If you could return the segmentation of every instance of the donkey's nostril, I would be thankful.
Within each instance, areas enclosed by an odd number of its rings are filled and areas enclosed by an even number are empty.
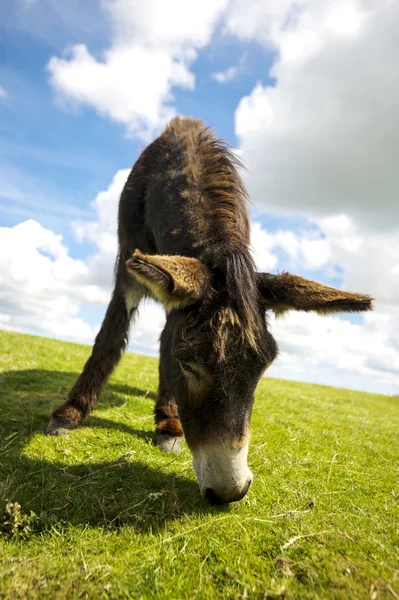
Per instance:
[[[252,475],[248,480],[246,485],[242,493],[242,496],[240,497],[244,497],[248,492],[252,484],[253,479]]]
[[[220,505],[224,504],[229,503],[229,500],[226,500],[217,495],[213,489],[208,487],[205,491],[205,496],[208,501],[212,504],[216,505]]]

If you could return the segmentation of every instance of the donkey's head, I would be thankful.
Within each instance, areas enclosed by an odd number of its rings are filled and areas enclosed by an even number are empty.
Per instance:
[[[315,311],[322,314],[362,311],[371,309],[371,299],[367,296],[345,292],[287,273],[276,275],[256,273],[249,263],[237,261],[236,275],[214,270],[196,259],[181,256],[145,255],[137,251],[127,263],[128,270],[150,291],[152,296],[164,304],[167,311],[167,322],[161,337],[161,364],[169,392],[176,400],[186,439],[193,456],[193,462],[202,495],[215,503],[226,503],[242,499],[250,488],[252,476],[247,464],[250,420],[256,385],[265,370],[277,356],[277,345],[267,328],[265,311],[272,308],[277,314],[289,310]]]

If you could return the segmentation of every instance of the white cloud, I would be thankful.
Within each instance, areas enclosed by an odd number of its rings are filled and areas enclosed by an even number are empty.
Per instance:
[[[116,229],[118,205],[120,196],[131,169],[122,169],[116,173],[110,185],[106,190],[99,193],[92,204],[96,212],[97,220],[92,222],[85,221],[79,222],[74,224],[74,228],[79,241],[86,239],[95,245],[102,251],[106,253],[110,253],[115,257],[117,249]]]
[[[6,328],[55,335],[66,335],[70,338],[81,340],[92,339],[95,331],[78,316],[79,304],[83,299],[89,302],[96,300],[98,290],[95,286],[91,289],[84,286],[74,288],[73,281],[76,276],[80,277],[86,273],[87,268],[83,261],[72,259],[62,243],[61,238],[35,221],[29,220],[10,228],[0,227],[0,252],[2,259],[0,263],[0,302],[2,317],[2,326]]]
[[[36,220],[27,220],[13,227],[0,227],[0,325],[2,329],[27,332],[92,343],[101,322],[90,325],[78,315],[82,305],[97,305],[106,308],[111,295],[113,270],[117,247],[116,236],[117,206],[121,190],[125,182],[128,170],[117,172],[108,189],[98,195],[93,203],[98,215],[97,221],[76,224],[75,229],[79,238],[93,243],[97,250],[84,260],[72,259],[60,236],[42,226]],[[155,355],[158,349],[158,339],[165,319],[163,308],[148,300],[140,309],[139,316],[133,330],[130,349]]]
[[[251,247],[253,258],[254,259],[258,270],[264,272],[271,272],[276,269],[278,260],[276,255],[271,251],[275,245],[274,236],[269,233],[263,228],[259,222],[253,221],[251,224]]]
[[[222,84],[227,83],[237,78],[243,71],[247,56],[247,53],[243,53],[240,58],[239,61],[236,65],[228,67],[226,70],[212,73],[211,76],[217,83]]]
[[[230,33],[232,33],[242,40],[256,40],[267,46],[276,47],[281,37],[282,30],[286,24],[287,27],[295,18],[296,10],[300,7],[305,4],[306,0],[299,0],[295,2],[292,0],[270,0],[267,2],[260,0],[231,0],[229,10],[226,16],[225,29]]]
[[[291,312],[287,316],[277,320],[271,317],[271,330],[279,345],[281,354],[268,373],[272,376],[288,377],[340,386],[394,394],[399,392],[399,356],[397,344],[397,335],[399,331],[399,318],[385,315],[377,312],[365,315],[363,324],[357,324],[335,317],[321,317],[317,315]]]
[[[130,336],[129,350],[139,352],[143,352],[156,356],[159,352],[159,338],[166,321],[165,312],[161,305],[151,300],[144,300],[140,306],[138,316],[132,326]]]
[[[0,85],[0,101],[5,100],[9,98],[9,96],[5,89],[5,88]]]
[[[221,84],[229,82],[236,78],[239,72],[239,69],[237,65],[236,66],[232,66],[228,68],[224,71],[212,73],[211,76],[216,82]]]
[[[319,219],[319,226],[325,237],[325,242],[329,248],[331,265],[340,265],[342,269],[342,286],[352,290],[371,293],[375,298],[379,309],[392,314],[399,313],[399,228],[386,231],[370,230],[364,230],[357,221],[345,215],[340,215]]]
[[[251,239],[252,253],[257,267],[259,271],[272,272],[277,270],[278,262],[278,256],[276,252],[282,252],[284,268],[316,270],[328,266],[332,258],[332,253],[329,242],[321,236],[321,231],[317,231],[310,229],[299,232],[288,230],[279,229],[271,233],[264,228],[259,221],[251,221]]]
[[[73,227],[78,241],[88,241],[96,247],[96,253],[86,258],[87,273],[85,273],[82,282],[90,283],[91,286],[98,286],[103,292],[102,300],[104,304],[108,303],[112,287],[112,281],[114,265],[117,249],[117,215],[119,199],[123,188],[131,169],[122,169],[115,174],[111,183],[107,189],[99,193],[92,204],[98,218],[94,221],[83,221],[74,223]],[[131,329],[129,349],[133,351],[142,352],[157,355],[159,346],[159,337],[165,322],[164,308],[152,301],[146,300],[140,305],[139,312]]]
[[[399,153],[399,130],[396,107],[399,103],[399,79],[397,75],[397,56],[399,52],[399,4],[386,0],[323,0],[260,2],[233,0],[225,28],[242,40],[255,41],[276,52],[271,72],[263,74],[274,79],[273,85],[258,83],[249,95],[241,99],[235,115],[236,132],[241,142],[241,157],[250,169],[245,181],[258,209],[268,212],[295,214],[302,217],[303,230],[268,232],[268,251],[279,256],[279,267],[301,270],[323,269],[326,276],[338,278],[345,289],[369,293],[376,297],[376,311],[358,324],[335,318],[322,319],[313,315],[290,314],[285,321],[273,325],[283,353],[273,371],[285,376],[296,369],[300,377],[334,383],[334,372],[350,386],[344,371],[358,375],[357,386],[397,391],[397,344],[399,293],[399,221],[397,157]]]
[[[139,47],[118,47],[107,52],[103,61],[97,61],[83,44],[72,47],[70,58],[63,59],[53,57],[48,64],[52,85],[63,97],[94,108],[97,112],[127,126],[131,132],[143,133],[147,128],[152,131],[169,120],[175,113],[168,102],[170,99],[170,90],[173,85],[192,88],[193,79],[185,65],[176,62],[162,50],[149,50]]]
[[[185,52],[192,55],[193,49],[203,47],[209,43],[215,23],[227,5],[227,0],[205,0],[201,2],[188,2],[184,0],[170,0],[166,3],[162,0],[151,0],[144,2],[137,0],[105,0],[104,5],[109,14],[114,29],[115,41],[120,44],[141,43],[150,47],[165,48],[170,49],[175,52]]]
[[[270,233],[258,222],[252,222],[252,244],[254,248],[254,256],[259,270],[273,272],[284,270],[301,273],[309,277],[309,271],[322,269],[327,277],[337,277],[341,282],[339,287],[352,291],[368,293],[375,297],[375,311],[360,318],[359,323],[355,324],[343,318],[291,312],[281,319],[270,318],[273,333],[280,346],[280,354],[269,374],[284,377],[292,377],[305,380],[352,387],[373,391],[384,391],[388,393],[398,393],[399,340],[399,243],[397,234],[369,232],[365,235],[353,219],[343,216],[320,219],[318,230],[313,223],[301,231],[279,230]]]
[[[328,242],[313,231],[306,231],[299,233],[287,230],[277,230],[273,236],[273,246],[281,250],[286,254],[290,268],[296,268],[301,267],[312,270],[323,268],[329,263],[331,251]]]
[[[399,184],[397,157],[399,153],[399,126],[396,107],[399,103],[399,79],[397,75],[397,58],[399,51],[399,4],[386,0],[372,0],[366,3],[356,0],[310,0],[302,3],[291,2],[249,3],[249,12],[245,3],[237,2],[229,22],[230,30],[242,37],[272,44],[276,51],[276,56],[270,75],[276,79],[273,87],[258,83],[251,93],[242,99],[236,111],[236,131],[241,141],[242,157],[251,170],[247,180],[251,195],[259,207],[271,211],[285,211],[315,217],[345,213],[376,229],[397,226],[399,213],[397,195]],[[270,20],[270,11],[275,13]]]
[[[358,222],[346,215],[320,218],[315,229],[316,222],[309,223],[309,227],[298,231],[279,229],[270,233],[257,222],[252,223],[252,231],[255,259],[260,270],[275,270],[280,255],[278,266],[295,272],[318,270],[322,269],[328,278],[338,278],[341,282],[341,287],[350,291],[368,293],[374,297],[379,311],[389,314],[398,313],[399,299],[399,230],[378,232],[379,231],[365,231]]]
[[[150,0],[144,3],[138,0],[105,0],[104,6],[113,27],[113,37],[111,45],[98,60],[83,44],[76,45],[70,50],[67,58],[52,57],[48,65],[51,83],[61,99],[92,107],[99,113],[127,126],[129,132],[147,137],[170,119],[174,114],[172,91],[173,87],[194,89],[194,76],[189,68],[196,55],[196,51],[208,43],[218,19],[228,0],[206,0],[200,3],[191,3],[184,0]]]

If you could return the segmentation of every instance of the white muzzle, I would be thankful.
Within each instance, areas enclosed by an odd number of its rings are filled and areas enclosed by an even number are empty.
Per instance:
[[[202,496],[214,504],[224,504],[240,500],[245,496],[251,485],[253,477],[247,465],[248,447],[248,443],[241,447],[235,448],[228,444],[221,443],[211,444],[199,448],[192,452],[193,456],[193,464],[198,480]]]

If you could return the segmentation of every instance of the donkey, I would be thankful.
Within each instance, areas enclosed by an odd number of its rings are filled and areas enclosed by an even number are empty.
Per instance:
[[[127,344],[129,326],[143,297],[151,297],[162,303],[168,315],[160,341],[159,389],[154,411],[157,441],[161,450],[172,451],[179,448],[184,433],[193,458],[193,463],[202,496],[212,503],[228,503],[242,499],[251,487],[252,475],[247,464],[250,421],[255,389],[259,379],[278,354],[277,344],[267,328],[266,309],[280,313],[289,310],[315,311],[321,314],[366,311],[372,308],[370,296],[346,292],[287,273],[277,275],[257,273],[250,252],[250,233],[247,209],[247,195],[238,171],[240,163],[227,146],[199,121],[189,118],[174,118],[160,136],[144,150],[131,171],[120,198],[118,221],[119,248],[115,269],[115,285],[112,297],[89,359],[63,405],[55,409],[46,431],[49,435],[62,435],[79,426],[88,416]]]

